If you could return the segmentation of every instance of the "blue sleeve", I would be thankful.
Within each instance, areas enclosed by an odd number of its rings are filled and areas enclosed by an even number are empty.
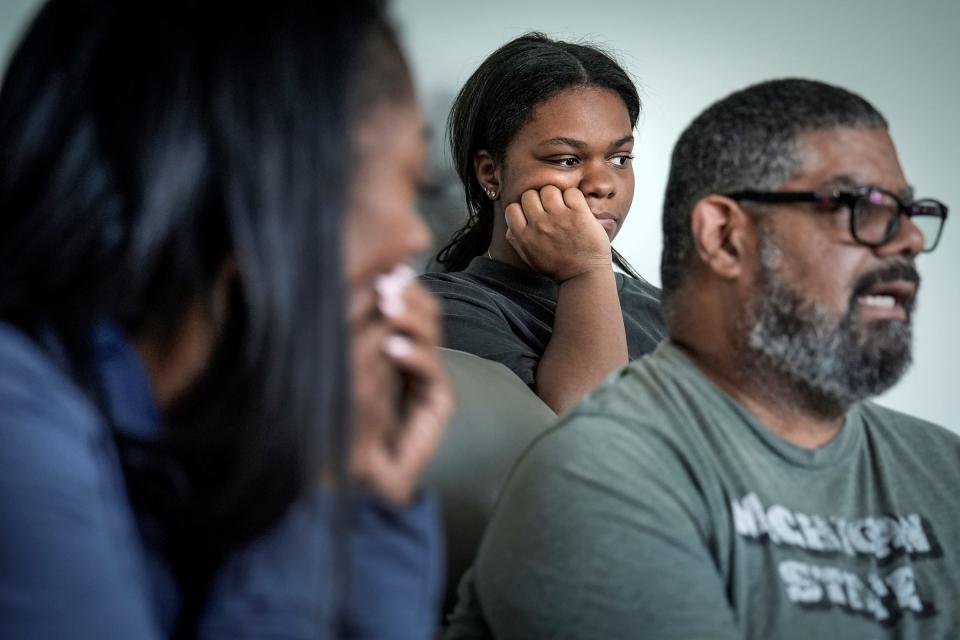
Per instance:
[[[91,405],[37,351],[11,341],[0,326],[0,636],[14,638],[53,638],[151,640],[162,636],[135,521],[131,513],[113,440]],[[426,496],[401,511],[385,508],[367,495],[342,499],[344,519],[334,518],[335,500],[330,494],[318,494],[295,504],[271,532],[230,558],[215,581],[198,629],[200,638],[430,638],[438,620],[441,548],[435,504]],[[342,533],[334,535],[334,522],[342,522]]]
[[[414,504],[403,510],[386,507],[368,498],[354,513],[350,541],[350,588],[342,634],[345,638],[368,639],[389,637],[399,640],[419,640],[433,638],[440,624],[440,606],[445,569],[442,537],[437,502],[428,494],[422,494]]]
[[[303,638],[366,638],[431,639],[438,625],[442,557],[436,508],[432,498],[422,497],[408,509],[394,510],[382,506],[370,497],[345,498],[340,506],[331,494],[320,493],[295,504],[271,532],[230,558],[216,580],[197,635],[203,639],[250,638],[298,639]],[[335,527],[335,513],[343,513],[342,527]]]
[[[12,638],[122,638],[134,640],[159,638],[134,521],[127,500],[111,438],[90,406],[52,366],[45,366],[39,352],[0,334],[0,548],[0,636]]]

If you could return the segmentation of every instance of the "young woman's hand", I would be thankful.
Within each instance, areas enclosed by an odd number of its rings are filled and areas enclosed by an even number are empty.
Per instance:
[[[378,277],[374,290],[355,298],[351,315],[353,347],[354,439],[351,470],[353,478],[391,503],[401,505],[409,503],[416,493],[420,475],[438,447],[453,409],[453,397],[438,349],[441,343],[437,304],[429,293],[414,280],[415,272],[402,264],[391,272]]]
[[[547,185],[538,190],[527,190],[521,196],[520,203],[511,203],[504,209],[508,228],[506,239],[528,266],[560,283],[597,268],[609,269],[611,264],[611,248],[609,238],[603,226],[593,215],[582,192],[574,187],[561,191],[557,186]]]

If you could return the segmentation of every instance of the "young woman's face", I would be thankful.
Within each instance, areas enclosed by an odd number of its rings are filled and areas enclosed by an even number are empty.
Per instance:
[[[575,186],[582,191],[592,212],[601,221],[611,241],[621,228],[632,202],[635,181],[631,163],[634,140],[631,121],[625,104],[618,94],[610,90],[593,87],[578,87],[563,91],[535,108],[532,119],[521,128],[508,145],[503,161],[499,167],[500,201],[503,206],[519,201],[521,193],[553,184],[562,190]]]

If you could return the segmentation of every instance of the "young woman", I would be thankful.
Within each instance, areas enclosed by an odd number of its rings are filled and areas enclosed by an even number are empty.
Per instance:
[[[378,2],[287,0],[257,3],[95,0],[52,0],[42,9],[13,57],[0,92],[0,526],[0,628],[4,637],[55,638],[266,637],[429,637],[437,621],[439,545],[433,502],[417,490],[418,476],[438,444],[452,400],[437,354],[436,308],[402,263],[429,244],[414,205],[422,154],[422,126],[407,68]]]
[[[447,273],[425,275],[426,286],[442,298],[446,346],[502,362],[522,379],[557,413],[564,411],[618,367],[653,350],[664,334],[658,290],[640,278],[610,246],[630,209],[634,188],[631,156],[640,103],[636,88],[624,70],[605,53],[589,46],[551,40],[540,34],[527,34],[508,43],[489,56],[467,81],[455,100],[448,123],[453,158],[465,191],[469,220],[436,257]]]

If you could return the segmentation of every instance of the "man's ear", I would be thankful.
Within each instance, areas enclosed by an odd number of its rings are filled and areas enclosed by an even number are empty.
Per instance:
[[[475,172],[478,182],[488,194],[493,193],[499,196],[500,192],[500,173],[498,165],[491,154],[485,150],[479,150],[474,157],[474,164]]]
[[[754,234],[755,225],[750,217],[735,201],[720,195],[710,195],[697,202],[691,213],[691,225],[694,247],[702,263],[719,277],[726,279],[734,279],[740,276],[745,268],[746,249]]]

